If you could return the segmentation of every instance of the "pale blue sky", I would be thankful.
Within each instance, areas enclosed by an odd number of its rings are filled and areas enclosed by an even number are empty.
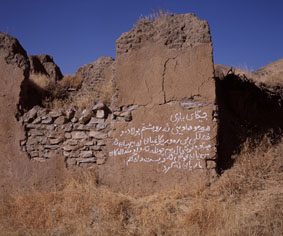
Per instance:
[[[141,15],[148,15],[159,8],[168,10],[175,14],[193,12],[199,17],[208,21],[211,31],[214,50],[214,62],[230,66],[246,66],[256,69],[283,57],[283,0],[239,0],[235,1],[219,0],[146,0],[139,1],[133,0],[107,0],[101,1],[91,0],[0,0],[0,31],[8,33],[18,39],[29,55],[43,53],[52,55],[64,74],[73,73],[82,65],[95,61],[101,56],[110,56],[115,58],[115,41],[122,33],[130,30]]]

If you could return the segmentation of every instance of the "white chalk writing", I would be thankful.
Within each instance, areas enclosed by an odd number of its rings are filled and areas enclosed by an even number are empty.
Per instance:
[[[203,164],[205,159],[209,157],[211,152],[214,148],[210,142],[211,138],[210,135],[211,127],[204,124],[208,117],[207,113],[200,110],[197,110],[193,112],[184,114],[180,112],[174,114],[169,117],[168,123],[162,126],[150,123],[142,123],[140,127],[133,127],[120,131],[120,138],[114,138],[113,145],[113,149],[109,153],[109,157],[117,157],[122,156],[126,158],[125,161],[126,166],[130,166],[133,163],[155,163],[162,166],[163,173],[167,173],[172,168],[191,170],[197,168],[204,168]]]

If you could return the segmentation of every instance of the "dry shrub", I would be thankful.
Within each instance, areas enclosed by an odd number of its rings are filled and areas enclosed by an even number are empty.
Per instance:
[[[250,151],[250,145],[246,145],[246,147],[240,155],[235,156],[235,166],[231,169],[226,171],[214,184],[200,192],[193,194],[177,191],[157,194],[137,199],[114,192],[105,187],[96,185],[95,176],[83,172],[70,180],[69,184],[64,189],[46,193],[42,192],[24,193],[14,195],[9,202],[3,202],[0,206],[0,228],[3,235],[120,235],[181,235],[213,235],[217,236],[238,235],[282,235],[283,229],[283,143],[271,147],[268,142],[260,144],[256,149]]]
[[[141,15],[138,20],[136,24],[135,24],[136,26],[151,22],[159,18],[161,18],[172,15],[172,13],[168,10],[158,9],[157,11],[150,14],[146,16]]]
[[[82,74],[78,72],[76,74],[72,75],[65,75],[59,83],[62,87],[67,88],[73,88],[77,89],[81,87],[83,80]]]
[[[49,90],[47,89],[51,86],[52,82],[46,75],[42,74],[30,74],[29,79],[34,85],[43,90]]]

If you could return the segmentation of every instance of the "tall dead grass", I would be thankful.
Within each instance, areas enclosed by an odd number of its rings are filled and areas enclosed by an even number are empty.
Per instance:
[[[283,143],[271,147],[268,142],[264,142],[252,151],[248,144],[240,155],[235,156],[235,164],[233,168],[227,171],[213,184],[205,190],[194,193],[173,191],[135,199],[128,196],[116,193],[103,186],[97,186],[95,176],[85,173],[78,178],[72,178],[67,186],[59,191],[45,192],[20,193],[13,195],[9,201],[0,203],[0,228],[3,235],[121,235],[207,235],[223,236],[232,235],[283,235]]]

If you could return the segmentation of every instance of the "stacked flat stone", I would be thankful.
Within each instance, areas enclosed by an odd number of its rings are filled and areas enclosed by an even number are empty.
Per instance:
[[[66,158],[67,165],[80,165],[86,163],[104,164],[107,155],[106,146],[110,139],[111,123],[118,121],[131,121],[131,110],[136,108],[125,108],[120,111],[111,112],[103,103],[99,103],[94,106],[85,109],[81,112],[73,108],[66,110],[61,109],[49,111],[38,106],[34,107],[22,116],[21,120],[26,132],[26,139],[19,141],[23,152],[27,152],[31,159],[39,161],[45,161],[55,156],[62,155]]]

